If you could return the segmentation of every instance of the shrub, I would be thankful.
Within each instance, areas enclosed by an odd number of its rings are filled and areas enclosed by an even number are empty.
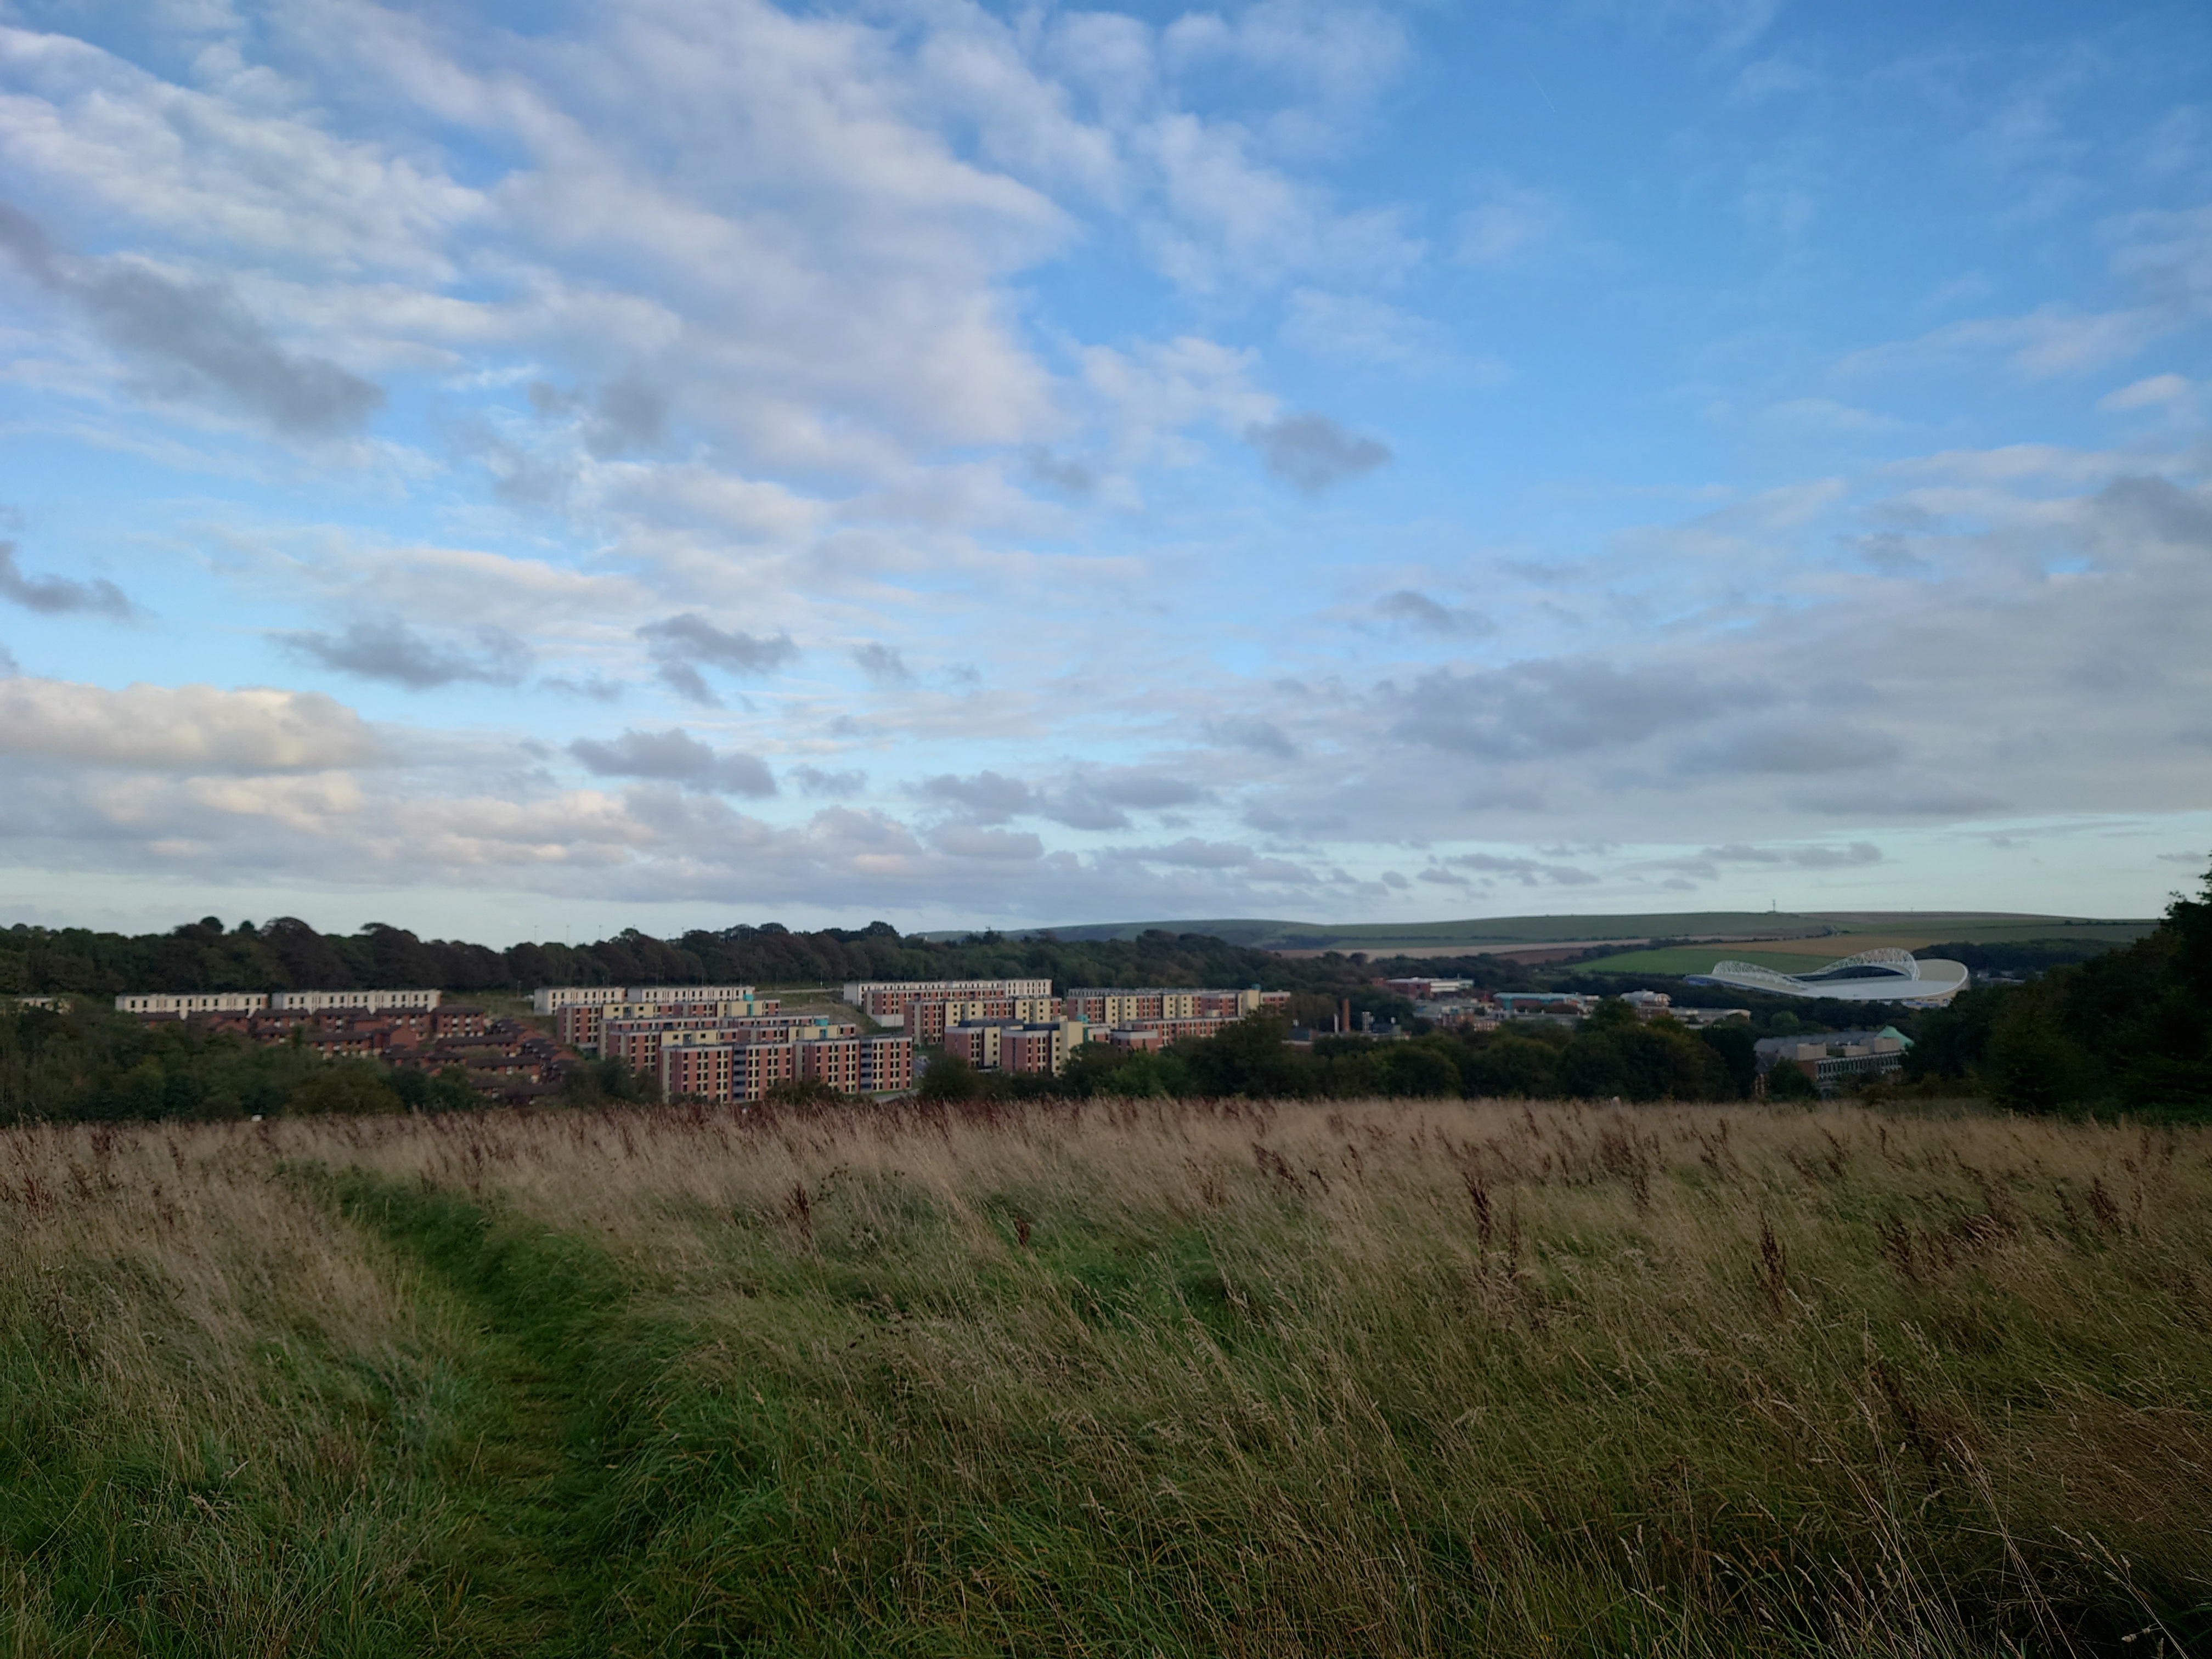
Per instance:
[[[335,1061],[294,1085],[284,1103],[288,1112],[301,1115],[398,1113],[405,1110],[405,1103],[393,1085],[389,1069],[374,1061]]]

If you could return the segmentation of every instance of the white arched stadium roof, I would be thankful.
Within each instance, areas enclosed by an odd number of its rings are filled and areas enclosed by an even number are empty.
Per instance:
[[[1689,976],[1692,982],[1716,984],[1770,994],[1858,1002],[1893,1002],[1917,1005],[1946,1002],[1969,982],[1970,972],[1962,963],[1942,960],[1920,960],[1901,949],[1882,947],[1842,958],[1804,974],[1787,974],[1741,961],[1721,961],[1707,974]]]

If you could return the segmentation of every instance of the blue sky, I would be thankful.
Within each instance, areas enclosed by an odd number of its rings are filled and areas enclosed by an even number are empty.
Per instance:
[[[2212,514],[2205,420],[2212,300],[2212,18],[2196,7],[1261,4],[1103,12],[921,0],[800,9],[696,0],[524,7],[15,0],[0,8],[0,889],[9,919],[135,926],[283,913],[496,939],[762,921],[945,926],[1240,914],[1342,920],[1630,909],[1981,908],[2148,915],[2212,859]]]

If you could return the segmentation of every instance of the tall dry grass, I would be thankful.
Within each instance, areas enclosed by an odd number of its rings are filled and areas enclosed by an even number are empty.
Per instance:
[[[0,1534],[18,1645],[91,1648],[95,1628],[173,1646],[212,1617],[270,1652],[319,1650],[1324,1652],[2148,1650],[2198,1639],[2212,1619],[2212,1134],[1971,1115],[1380,1103],[1335,1107],[1157,1103],[938,1114],[856,1110],[783,1117],[667,1110],[14,1133],[0,1147],[0,1304],[18,1422],[55,1423],[62,1398],[90,1407],[59,1450],[14,1434],[0,1496],[44,1482],[113,1494],[118,1462],[151,1507],[206,1504],[199,1544],[231,1553],[222,1609],[156,1583],[148,1613],[97,1582],[136,1535],[113,1500],[107,1530]],[[263,1570],[289,1532],[360,1540],[286,1579]],[[253,1472],[231,1513],[208,1492],[210,1437]],[[41,1582],[42,1564],[67,1561],[77,1589]],[[171,1544],[156,1576],[191,1567]]]

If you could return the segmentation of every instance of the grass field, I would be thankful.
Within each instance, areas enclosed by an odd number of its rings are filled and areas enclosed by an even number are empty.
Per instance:
[[[40,1654],[1959,1654],[2202,1651],[2212,1632],[2212,1133],[1949,1115],[1668,1106],[1629,1111],[1448,1102],[1307,1107],[1151,1103],[935,1116],[860,1109],[771,1120],[669,1109],[0,1132],[0,1653]]]
[[[1321,950],[1428,957],[1460,950],[1468,954],[1522,947],[1683,937],[1771,941],[1785,934],[1836,956],[1893,941],[1911,950],[1944,940],[1990,944],[2029,940],[2096,939],[2125,944],[2149,931],[2153,921],[2099,920],[2002,913],[2000,912],[1731,912],[1523,916],[1410,923],[1330,924],[1255,919],[1200,920],[1069,927],[1054,930],[1061,939],[1133,939],[1149,927],[1207,934],[1232,944],[1265,949]],[[1836,948],[1840,938],[1865,940]]]

